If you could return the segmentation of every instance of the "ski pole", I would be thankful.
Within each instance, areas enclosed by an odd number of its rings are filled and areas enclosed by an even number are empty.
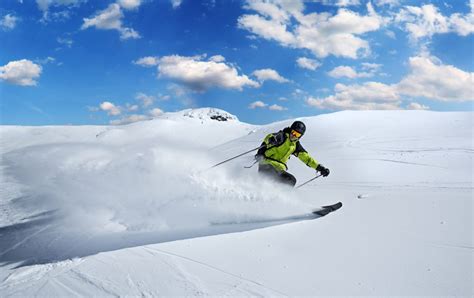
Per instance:
[[[316,179],[320,177],[321,176],[323,175],[321,174],[318,175],[303,183],[296,187],[297,188],[299,188]]]
[[[249,153],[253,151],[258,150],[266,146],[266,144],[265,144],[258,147],[245,152],[228,159],[225,160],[214,165],[207,169],[211,169],[223,164],[227,162],[232,160]]]

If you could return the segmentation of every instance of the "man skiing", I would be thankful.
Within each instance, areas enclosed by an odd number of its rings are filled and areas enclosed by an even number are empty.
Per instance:
[[[331,171],[318,163],[315,159],[310,156],[300,143],[299,140],[305,133],[306,127],[304,123],[300,121],[295,121],[291,126],[283,129],[276,133],[272,133],[267,135],[262,143],[261,147],[258,151],[255,157],[259,163],[258,171],[263,174],[279,182],[292,186],[296,185],[296,178],[291,174],[287,172],[288,168],[286,164],[291,154],[295,155],[297,157],[308,166],[321,173],[322,177],[327,177]]]

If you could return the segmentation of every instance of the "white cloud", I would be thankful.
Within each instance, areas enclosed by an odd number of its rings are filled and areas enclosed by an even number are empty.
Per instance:
[[[355,102],[348,100],[340,100],[334,97],[327,97],[329,98],[321,99],[310,98],[306,101],[309,105],[325,110],[396,110],[400,109],[399,105],[394,103],[381,103],[373,102],[365,103]]]
[[[274,3],[259,1],[247,1],[245,8],[248,10],[253,10],[259,12],[263,16],[271,19],[281,23],[286,23],[290,18],[289,12],[282,8],[277,5],[279,4]]]
[[[315,70],[322,65],[319,61],[312,59],[304,57],[301,57],[297,59],[297,64],[299,67],[311,70]]]
[[[136,99],[140,101],[143,107],[147,107],[153,104],[156,99],[154,96],[147,95],[143,93],[138,93],[135,98]]]
[[[375,82],[367,82],[361,85],[349,85],[337,84],[335,88],[336,94],[323,98],[317,98],[311,97],[306,101],[309,105],[317,107],[321,109],[334,110],[343,110],[347,109],[352,110],[364,110],[381,109],[385,110],[390,109],[399,109],[400,97],[393,86]]]
[[[460,35],[462,36],[466,36],[470,34],[474,33],[474,5],[472,0],[471,3],[471,11],[470,13],[466,15],[461,15],[463,14],[456,13],[450,16],[449,20],[451,28],[451,31],[455,32]]]
[[[420,7],[408,6],[401,10],[401,12],[396,16],[396,21],[405,23],[405,30],[409,32],[411,37],[414,39],[418,39],[425,36],[431,36],[437,33],[447,33],[449,30],[449,26],[446,18],[438,12],[438,8],[431,4]]]
[[[137,39],[141,38],[140,34],[138,32],[131,28],[121,28],[119,31],[121,35],[120,34],[120,38],[123,40],[130,39]]]
[[[409,104],[406,108],[409,110],[430,110],[430,107],[414,102],[413,102]]]
[[[329,76],[333,77],[334,78],[343,78],[341,77],[355,78],[357,77],[357,73],[352,67],[348,66],[339,66],[328,72]]]
[[[285,79],[285,78],[278,74],[278,72],[272,69],[261,69],[253,72],[253,75],[257,77],[258,80],[263,83],[265,81],[271,80],[276,81],[282,83],[289,82],[289,80]]]
[[[365,78],[372,77],[374,74],[376,72],[372,70],[375,68],[370,68],[371,72],[359,72],[355,71],[352,67],[348,66],[339,66],[327,73],[332,77],[337,78],[346,77],[351,79],[360,78]],[[369,66],[363,66],[367,68]]]
[[[142,1],[140,0],[118,0],[117,2],[122,8],[131,10],[136,9],[140,6]]]
[[[252,103],[247,107],[250,109],[260,108],[264,108],[268,106],[268,104],[263,103],[265,102],[260,101],[256,101]]]
[[[336,6],[340,7],[353,6],[360,5],[360,0],[313,0],[313,2],[320,2],[324,5],[331,6]]]
[[[224,57],[221,55],[216,55],[211,57],[210,56],[209,60],[215,62],[220,63],[218,62],[223,62],[225,61],[225,57]]]
[[[107,9],[100,11],[94,16],[90,18],[83,18],[84,23],[81,27],[82,31],[90,27],[95,27],[102,30],[117,30],[120,34],[120,38],[124,40],[132,38],[133,39],[137,39],[141,37],[138,32],[131,28],[123,27],[122,22],[124,16],[119,4],[113,3],[108,6]]]
[[[352,58],[354,59],[366,55],[371,51],[368,42],[356,36],[369,32],[378,30],[382,26],[383,22],[382,18],[377,15],[369,2],[367,6],[369,14],[364,17],[352,11],[345,9],[340,9],[334,17],[327,14],[321,14],[316,17],[306,19],[305,23],[296,30],[298,37],[298,47],[310,49],[317,57],[324,57],[331,55]]]
[[[386,32],[385,30],[385,35],[392,39],[396,39],[396,35],[395,32],[388,30]]]
[[[397,102],[400,98],[393,86],[381,83],[375,82],[367,82],[360,85],[352,85],[336,84],[335,90],[338,94],[338,97],[342,99],[349,99],[354,101],[363,102],[372,102],[376,101],[387,102]]]
[[[43,16],[42,21],[46,21],[50,20],[50,14],[49,10],[53,7],[63,7],[68,8],[73,7],[77,7],[82,3],[87,1],[85,0],[36,0],[37,5],[39,9],[43,12]],[[69,12],[67,11],[60,11],[52,14],[54,20],[55,19],[59,19],[57,20],[65,19],[69,18]]]
[[[423,97],[436,100],[445,101],[474,101],[474,72],[466,72],[450,65],[445,65],[433,57],[417,56],[409,59],[409,64],[411,69],[411,73],[400,81],[397,86],[398,91],[402,94],[417,97]]]
[[[421,97],[426,99],[444,101],[474,101],[474,73],[463,71],[453,66],[442,64],[439,60],[434,57],[428,56],[418,56],[410,58],[409,63],[410,69],[410,73],[403,78],[399,83],[390,85],[376,82],[368,82],[361,85],[349,85],[337,84],[335,87],[335,94],[324,98],[317,98],[311,97],[307,99],[307,104],[323,109],[337,110],[350,109],[401,109],[400,105],[403,96],[416,97]],[[416,103],[412,103],[407,106],[407,109],[429,109],[429,107]],[[370,64],[365,67],[378,68],[376,64]]]
[[[139,107],[138,105],[134,105],[127,103],[126,106],[126,110],[130,112],[132,111],[136,111],[140,108]]]
[[[56,58],[52,57],[45,57],[47,58],[40,59],[36,59],[34,62],[41,65],[46,65],[50,63],[57,64],[55,65],[59,65],[63,64],[61,63],[56,62]]]
[[[109,101],[105,101],[100,104],[100,109],[107,112],[109,114],[107,115],[116,116],[121,114],[121,108],[110,102]]]
[[[145,67],[151,67],[156,66],[159,64],[159,60],[158,57],[147,56],[139,59],[138,60],[133,62],[135,64]]]
[[[353,6],[360,5],[360,1],[358,0],[336,0],[335,5],[338,6],[344,6],[342,7],[349,6]]]
[[[119,5],[115,3],[109,5],[107,9],[100,11],[92,18],[84,18],[84,22],[81,29],[86,29],[93,26],[99,29],[109,30],[112,29],[121,29],[122,25],[121,19],[123,18],[123,14],[121,9]]]
[[[351,78],[355,78],[357,77],[357,73],[352,67],[346,66],[339,66],[327,73],[332,77],[337,78],[346,77]]]
[[[306,92],[302,90],[297,88],[298,89],[296,89],[292,92],[292,96],[295,97],[300,97],[304,95],[305,93],[306,95]]]
[[[405,6],[396,16],[395,21],[403,25],[405,29],[413,40],[418,40],[422,38],[430,38],[436,34],[450,33],[451,32],[462,36],[466,36],[474,32],[474,18],[473,5],[471,1],[471,12],[465,15],[458,13],[453,14],[448,17],[443,15],[435,5],[429,4],[420,7],[412,6]]]
[[[184,97],[188,95],[189,91],[190,90],[186,88],[183,86],[179,85],[172,83],[174,84],[170,84],[167,86],[167,90],[171,92],[177,97]]]
[[[64,45],[69,48],[71,48],[73,43],[73,40],[69,38],[63,38],[59,37],[56,39],[59,44]]]
[[[272,104],[274,105],[269,106],[269,109],[275,111],[283,111],[288,109],[286,108],[276,104]]]
[[[252,87],[260,87],[258,83],[250,79],[245,75],[239,75],[237,69],[229,64],[221,62],[209,61],[203,61],[204,57],[200,56],[188,57],[176,55],[161,57],[158,62],[158,67],[159,77],[164,77],[172,79],[184,85],[193,90],[202,92],[214,87],[228,89],[233,89],[242,90],[242,88],[247,86]]]
[[[270,106],[262,101],[256,101],[248,105],[249,110],[250,109],[254,109],[258,108],[263,109],[268,109],[274,111],[283,111],[288,109],[286,108],[276,104],[270,105]]]
[[[363,62],[365,63],[361,63],[363,69],[367,71],[375,72],[379,71],[379,70],[382,66],[381,64],[371,63]]]
[[[171,0],[172,7],[175,9],[176,9],[181,5],[183,0]]]
[[[371,52],[368,42],[356,36],[369,32],[378,30],[385,22],[375,11],[369,1],[367,5],[368,15],[362,15],[347,9],[339,9],[335,16],[328,13],[311,13],[305,15],[303,1],[281,1],[270,5],[264,0],[249,0],[246,8],[256,11],[258,15],[242,15],[238,20],[239,27],[265,39],[274,40],[284,46],[311,50],[315,56],[322,58],[332,55],[351,58],[357,58]]]
[[[5,65],[0,67],[0,79],[12,84],[16,85],[25,86],[34,86],[38,83],[35,80],[39,78],[42,71],[42,67],[40,65],[36,64],[31,61],[26,59],[16,61],[12,61]]]
[[[162,110],[158,108],[155,108],[151,110],[150,109],[149,114],[153,117],[158,117],[162,115],[164,113],[163,110]]]
[[[108,123],[115,125],[127,124],[139,121],[148,120],[155,118],[163,114],[163,110],[156,108],[151,109],[146,112],[146,114],[127,114],[127,112],[136,112],[141,108],[137,105],[128,103],[123,106],[119,106],[113,103],[108,101],[104,101],[98,107],[88,107],[89,110],[94,112],[99,110],[106,111],[109,116],[118,116],[123,114],[121,113],[126,113],[121,118],[112,120]],[[136,99],[143,101],[143,107],[145,108],[153,103],[154,97],[148,96],[142,93],[137,93]]]
[[[128,124],[140,121],[149,120],[150,120],[150,117],[145,115],[135,114],[120,118],[122,119],[112,120],[111,119],[110,124],[115,125],[121,125]]]
[[[44,12],[48,10],[50,7],[55,6],[75,6],[79,4],[81,2],[83,2],[83,0],[36,0],[36,2],[38,6],[39,9]]]
[[[3,18],[0,19],[0,28],[5,31],[9,31],[14,29],[16,26],[19,20],[20,19],[15,16],[10,14],[8,14],[3,17]]]
[[[274,20],[267,20],[266,18],[256,15],[245,15],[238,18],[238,23],[240,28],[250,31],[254,34],[269,40],[274,40],[280,43],[285,46],[294,46],[297,42],[296,38],[292,33],[287,31],[287,25]]]
[[[380,6],[387,5],[391,7],[395,7],[400,5],[400,0],[373,0],[373,1],[376,6]]]

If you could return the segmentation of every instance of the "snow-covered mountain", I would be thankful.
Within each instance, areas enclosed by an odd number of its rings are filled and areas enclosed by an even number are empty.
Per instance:
[[[472,295],[473,273],[473,114],[468,112],[386,111],[343,112],[299,119],[307,124],[307,132],[301,141],[306,150],[331,170],[331,175],[292,191],[259,178],[256,167],[246,169],[253,161],[252,153],[209,171],[211,165],[258,146],[265,135],[291,124],[292,120],[261,126],[247,125],[223,110],[207,108],[165,114],[156,119],[122,126],[0,127],[1,173],[0,206],[0,296],[119,296],[132,295],[163,296],[175,295],[200,296],[393,295]],[[287,222],[270,220],[307,212],[315,207],[339,201],[345,206],[333,214],[314,220]],[[314,176],[314,171],[292,157],[288,163],[290,171],[302,182]],[[229,225],[214,225],[223,222],[234,222]]]
[[[234,115],[222,110],[214,108],[198,108],[196,109],[187,109],[179,112],[173,113],[167,113],[164,117],[169,117],[173,114],[178,116],[182,116],[192,118],[196,118],[201,120],[230,121],[238,121],[238,118]]]

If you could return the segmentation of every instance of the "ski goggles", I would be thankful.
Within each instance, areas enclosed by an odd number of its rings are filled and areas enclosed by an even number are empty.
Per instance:
[[[294,130],[291,130],[291,135],[295,137],[295,138],[299,138],[303,135],[302,134]]]

